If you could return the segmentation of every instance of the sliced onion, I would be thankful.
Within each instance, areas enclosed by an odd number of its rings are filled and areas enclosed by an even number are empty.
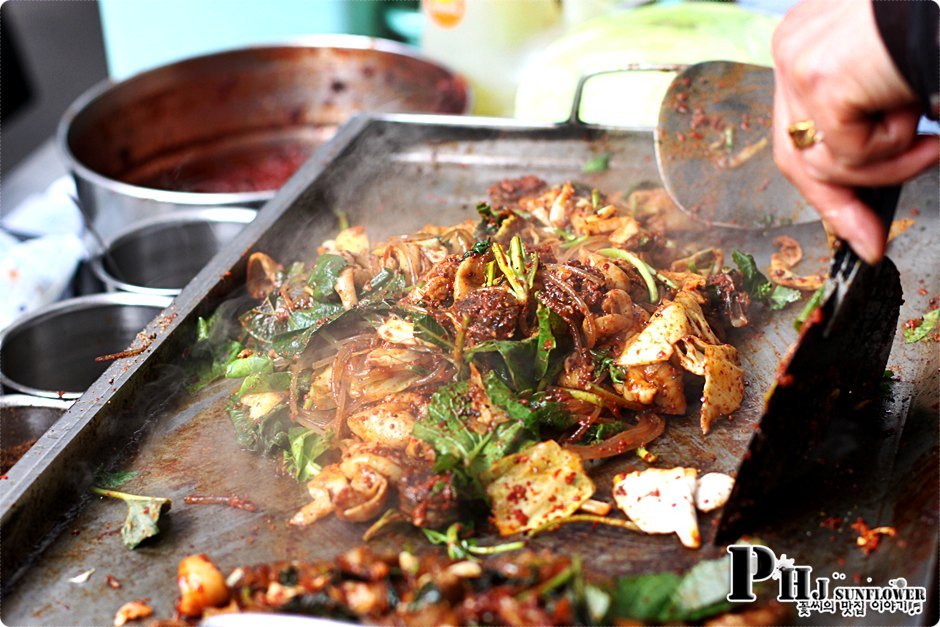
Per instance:
[[[442,234],[439,238],[441,242],[451,239],[455,239],[459,241],[462,246],[462,250],[458,249],[460,252],[464,252],[470,249],[475,244],[475,240],[469,232],[462,228],[456,227]]]
[[[658,415],[649,412],[645,412],[637,415],[639,424],[599,443],[590,445],[568,445],[564,447],[585,460],[609,458],[640,447],[645,445],[663,433],[665,426],[665,421]]]
[[[602,410],[602,407],[595,407],[591,413],[583,420],[579,420],[579,425],[575,432],[566,438],[570,442],[577,441],[582,436],[586,430],[596,423]]]
[[[301,409],[295,419],[297,423],[321,434],[326,432],[335,416],[334,411],[306,410]]]
[[[350,370],[355,352],[362,349],[364,343],[363,338],[371,339],[366,335],[355,337],[356,341],[350,341],[343,344],[333,360],[331,384],[331,390],[336,408],[336,420],[340,424],[345,416],[349,385]]]
[[[574,256],[579,251],[583,249],[592,250],[597,247],[605,247],[610,246],[610,241],[606,236],[598,235],[593,235],[580,242],[576,245],[566,249],[559,246],[560,250],[557,256],[558,260],[562,262],[566,262]]]
[[[597,333],[596,324],[589,308],[582,298],[578,295],[570,285],[549,273],[544,274],[545,280],[564,292],[571,298],[582,313],[586,324],[584,325],[585,339],[588,348],[592,348],[595,345]],[[577,335],[577,329],[572,327],[573,333]]]
[[[441,360],[435,368],[429,373],[413,382],[410,387],[417,387],[442,380],[451,378],[451,375],[447,372],[449,364],[449,362],[445,360]]]
[[[583,279],[599,285],[603,285],[605,281],[602,277],[598,277],[591,274],[583,269],[576,266],[568,265],[548,264],[544,264],[544,266],[548,271],[559,272],[568,271],[578,276]],[[562,279],[558,277],[560,281]]]

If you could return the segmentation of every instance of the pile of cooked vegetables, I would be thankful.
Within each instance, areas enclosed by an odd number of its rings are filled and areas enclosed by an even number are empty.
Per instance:
[[[577,558],[528,551],[481,562],[445,557],[439,553],[378,555],[366,547],[357,547],[328,562],[281,561],[234,568],[226,577],[205,554],[187,556],[179,564],[177,581],[180,595],[177,607],[181,618],[192,619],[240,611],[303,614],[371,624],[421,625],[607,625],[614,624],[699,622],[710,616],[736,610],[736,614],[717,617],[712,624],[771,625],[785,623],[789,614],[785,604],[764,604],[741,611],[726,600],[728,589],[728,558],[702,561],[683,575],[668,572],[595,581],[586,577]]]
[[[584,464],[641,449],[665,431],[669,417],[687,414],[686,384],[701,384],[699,419],[703,434],[741,406],[745,381],[735,348],[723,340],[727,328],[746,325],[753,305],[775,309],[799,298],[799,291],[768,281],[747,254],[733,253],[736,270],[725,267],[721,249],[683,250],[669,241],[664,214],[670,203],[662,190],[640,190],[621,202],[580,184],[551,185],[532,176],[498,182],[477,209],[478,219],[451,226],[431,226],[377,244],[360,226],[345,227],[309,261],[286,265],[259,251],[250,256],[247,268],[247,291],[254,300],[233,334],[221,313],[200,322],[196,353],[206,356],[199,385],[223,376],[243,380],[227,407],[238,439],[248,449],[281,458],[284,469],[307,486],[311,499],[289,522],[303,527],[331,515],[357,523],[393,516],[424,528],[444,528],[484,507],[501,535],[541,530],[580,511],[604,515],[611,506],[592,499],[596,487]],[[688,504],[701,497],[693,468],[662,480],[684,485],[676,499]],[[697,532],[642,524],[644,511],[633,517],[642,531],[677,532],[686,546],[697,546]],[[650,483],[625,476],[613,491],[627,502],[626,486]]]

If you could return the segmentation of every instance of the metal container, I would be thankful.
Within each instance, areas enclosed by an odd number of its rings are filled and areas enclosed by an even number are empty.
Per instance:
[[[172,301],[168,297],[129,294],[101,294],[64,300],[21,317],[0,333],[0,383],[5,388],[26,394],[55,399],[77,399],[107,368],[110,362],[96,362],[94,358],[124,351],[132,344],[140,331]]]
[[[4,465],[11,460],[7,459],[13,452],[17,455],[22,453],[51,428],[72,403],[71,401],[16,394],[0,396],[0,445],[3,449]]]
[[[117,84],[103,82],[85,93],[70,106],[58,124],[57,145],[76,181],[78,197],[99,232],[106,237],[137,220],[180,208],[219,206],[259,206],[269,199],[294,170],[345,121],[358,112],[466,113],[471,101],[465,81],[445,68],[419,56],[413,48],[395,42],[352,35],[320,35],[298,39],[284,44],[244,48],[191,58],[136,75]]]
[[[105,623],[128,598],[150,597],[156,617],[173,616],[178,562],[186,553],[207,553],[225,573],[236,567],[279,559],[330,560],[345,549],[362,544],[365,527],[330,518],[304,530],[283,523],[310,498],[302,484],[275,474],[275,461],[241,449],[224,408],[239,381],[221,380],[196,393],[187,391],[187,356],[197,336],[198,320],[222,306],[237,306],[244,287],[248,254],[262,250],[285,262],[309,258],[317,245],[337,232],[336,210],[343,209],[352,224],[364,225],[373,241],[432,223],[445,224],[476,217],[474,208],[496,180],[532,174],[554,183],[573,180],[614,193],[658,182],[651,131],[522,124],[497,120],[401,115],[354,119],[323,149],[317,152],[245,229],[176,297],[170,314],[147,327],[155,336],[149,352],[116,363],[63,417],[59,438],[44,437],[0,486],[4,594],[0,617],[7,624]],[[764,544],[814,567],[814,573],[857,573],[884,586],[888,578],[904,577],[909,584],[929,586],[936,567],[937,458],[936,418],[938,354],[935,345],[897,343],[888,366],[904,381],[878,404],[879,417],[860,426],[868,438],[860,462],[828,473],[833,486],[808,482],[776,522],[757,534]],[[653,443],[658,467],[685,466],[733,473],[754,432],[765,390],[774,381],[777,363],[797,334],[792,325],[797,307],[769,315],[734,338],[749,382],[741,409],[704,438],[695,415],[670,417],[665,437]],[[527,540],[530,549],[580,554],[589,577],[684,570],[703,560],[727,555],[723,547],[712,545],[714,512],[700,518],[703,548],[692,552],[666,535],[646,536],[604,526],[573,524]],[[929,172],[904,188],[898,216],[920,215],[918,227],[894,242],[892,253],[910,299],[901,311],[902,321],[922,314],[928,297],[916,296],[920,280],[936,286],[940,250],[929,236],[937,226],[937,171]],[[173,499],[169,523],[151,545],[129,553],[113,533],[124,516],[123,507],[108,500],[86,499],[96,463],[138,472],[125,491]],[[749,251],[766,267],[776,235],[789,234],[802,243],[807,274],[826,266],[827,236],[817,223],[750,232],[733,229],[693,230],[680,234],[700,243]],[[890,538],[868,557],[859,550],[849,524],[860,516],[871,525],[893,525],[904,546]],[[399,526],[369,542],[379,553],[430,548],[422,533]],[[627,455],[596,467],[598,498],[610,498],[611,479],[616,473],[646,466],[637,456]],[[195,494],[236,495],[253,500],[259,512],[185,504],[184,497]],[[870,624],[911,624],[910,616],[868,613]],[[66,579],[94,565],[98,573],[81,588]],[[584,173],[584,164],[601,155],[610,155],[606,170]],[[820,525],[830,516],[846,521],[838,533]],[[110,589],[100,576],[106,572],[124,583],[121,590]],[[483,545],[504,541],[481,534]],[[820,620],[831,625],[839,620],[825,614]],[[67,510],[66,524],[55,524]]]
[[[120,291],[154,295],[176,296],[218,252],[255,218],[257,212],[251,209],[231,208],[179,211],[154,217],[131,226],[115,236],[104,251],[91,260],[91,269],[108,291]]]

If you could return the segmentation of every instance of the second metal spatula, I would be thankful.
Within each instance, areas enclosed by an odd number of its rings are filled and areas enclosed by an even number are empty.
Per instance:
[[[862,263],[845,242],[838,241],[820,305],[802,327],[798,340],[780,363],[775,383],[766,395],[764,413],[740,465],[734,489],[720,521],[716,542],[728,542],[755,528],[768,500],[781,488],[798,480],[817,446],[838,420],[853,420],[853,408],[878,388],[896,330],[901,301],[900,277],[893,263],[887,259],[875,267]],[[691,66],[677,76],[664,99],[657,131],[657,156],[666,188],[681,207],[699,220],[726,227],[757,228],[819,219],[773,164],[770,127],[774,74],[769,68],[728,62],[709,62]],[[860,198],[889,226],[893,218],[900,188],[856,189]]]

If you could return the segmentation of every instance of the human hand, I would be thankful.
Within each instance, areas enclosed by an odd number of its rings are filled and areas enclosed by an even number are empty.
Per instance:
[[[917,97],[896,68],[880,36],[870,3],[856,0],[804,0],[789,11],[774,33],[773,52],[775,63],[774,130],[774,156],[779,168],[838,234],[847,241],[861,258],[873,264],[883,256],[887,232],[873,212],[858,199],[852,188],[892,185],[905,181],[938,161],[937,137],[916,135],[920,111]],[[787,130],[792,123],[812,119],[819,140],[801,151],[793,144]]]

